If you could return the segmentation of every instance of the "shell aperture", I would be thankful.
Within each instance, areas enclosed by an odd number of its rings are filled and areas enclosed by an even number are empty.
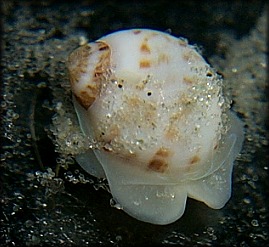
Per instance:
[[[184,212],[187,197],[191,197],[217,209],[223,207],[231,196],[231,179],[233,163],[242,146],[243,138],[243,127],[239,119],[229,110],[229,106],[222,93],[222,79],[206,62],[193,46],[189,45],[186,40],[157,31],[146,29],[131,29],[112,33],[96,41],[80,47],[70,54],[67,63],[73,95],[73,101],[81,129],[85,136],[96,143],[96,147],[78,155],[75,159],[86,171],[95,176],[107,178],[113,198],[119,203],[124,211],[137,219],[155,224],[167,224],[176,221]]]

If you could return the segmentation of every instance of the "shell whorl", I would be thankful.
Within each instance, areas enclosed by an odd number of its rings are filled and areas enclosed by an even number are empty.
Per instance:
[[[102,41],[96,41],[96,42],[82,46],[73,51],[69,56],[67,62],[67,67],[69,72],[69,76],[72,90],[78,102],[86,109],[88,109],[99,95],[102,87],[102,81],[106,81],[106,80],[110,73],[110,64],[111,50],[109,46],[106,42]]]

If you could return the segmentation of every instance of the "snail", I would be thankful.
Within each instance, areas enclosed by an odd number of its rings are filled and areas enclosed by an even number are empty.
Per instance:
[[[76,156],[77,162],[91,175],[101,178],[107,178],[111,194],[115,200],[126,213],[141,221],[163,225],[174,222],[182,216],[185,209],[187,197],[203,202],[213,209],[221,209],[231,197],[231,179],[234,160],[241,150],[244,136],[242,123],[232,111],[222,91],[223,78],[203,59],[196,47],[188,44],[187,39],[179,38],[163,32],[147,29],[130,29],[116,32],[103,37],[96,41],[79,47],[69,55],[67,63],[73,97],[73,102],[81,130],[94,146],[90,145],[87,151]]]

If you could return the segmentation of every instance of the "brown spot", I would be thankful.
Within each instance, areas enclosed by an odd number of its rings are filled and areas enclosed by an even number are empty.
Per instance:
[[[136,35],[141,33],[141,30],[135,30],[132,32]]]
[[[198,155],[194,155],[196,156],[193,156],[189,163],[192,165],[199,162],[200,161],[200,157]]]
[[[157,151],[155,155],[158,156],[165,158],[167,158],[170,154],[169,150],[165,148],[161,147],[163,148],[161,148]]]
[[[150,54],[151,50],[150,52],[150,48],[147,43],[142,43],[141,47],[140,45],[140,50],[141,52]]]
[[[164,160],[158,159],[154,159],[150,161],[148,165],[148,169],[156,172],[163,173],[167,170],[168,166],[168,165]]]
[[[141,60],[139,65],[141,69],[142,68],[150,68],[151,66],[150,60]]]
[[[219,143],[215,144],[214,149],[215,151],[217,149],[219,145],[217,144]]]
[[[94,73],[95,80],[99,80],[99,77],[104,78],[110,73],[109,69],[111,52],[109,48],[108,44],[102,41],[99,41],[97,42],[98,46],[98,50],[103,52],[101,54],[99,57],[99,60],[95,68]]]
[[[98,50],[101,51],[108,50],[109,48],[108,44],[106,42],[102,41],[96,41],[96,42],[98,46]]]

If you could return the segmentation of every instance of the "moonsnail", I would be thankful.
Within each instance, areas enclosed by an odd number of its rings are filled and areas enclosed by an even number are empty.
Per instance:
[[[67,64],[73,96],[73,101],[81,129],[85,136],[96,143],[96,147],[78,155],[75,159],[86,171],[95,176],[107,178],[113,198],[118,202],[126,213],[142,221],[158,224],[167,224],[175,221],[183,215],[187,197],[202,201],[210,207],[216,209],[222,208],[231,196],[231,179],[234,160],[241,150],[243,139],[243,126],[240,120],[231,112],[222,92],[222,79],[201,56],[195,47],[188,44],[187,40],[162,32],[146,29],[131,29],[113,33],[93,42],[80,47],[70,54]]]

